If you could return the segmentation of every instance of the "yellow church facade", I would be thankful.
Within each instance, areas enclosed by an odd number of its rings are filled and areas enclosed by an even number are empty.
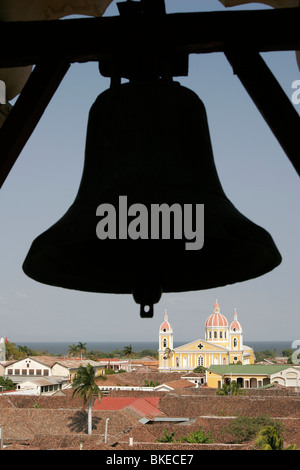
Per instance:
[[[167,313],[165,311],[164,320],[159,329],[159,371],[163,372],[178,371],[189,372],[199,366],[207,368],[213,365],[245,364],[254,364],[255,358],[253,349],[243,344],[243,331],[240,323],[237,318],[237,311],[234,312],[233,320],[230,325],[225,316],[221,314],[218,302],[215,302],[213,313],[207,318],[205,324],[205,335],[204,339],[198,339],[191,342],[175,348],[173,346],[173,329],[169,321]]]

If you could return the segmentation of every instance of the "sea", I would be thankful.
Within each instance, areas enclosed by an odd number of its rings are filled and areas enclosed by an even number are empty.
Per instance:
[[[131,345],[133,353],[138,351],[151,350],[158,351],[158,341],[154,342],[132,342],[124,340],[126,341],[112,342],[86,342],[85,346],[88,352],[93,351],[100,351],[105,353],[109,353],[116,350],[122,351],[127,346]],[[24,342],[13,341],[18,346],[26,346],[35,351],[57,355],[67,355],[68,353],[69,346],[73,344],[77,344],[79,343],[73,340],[68,342],[32,342],[28,341]],[[244,340],[244,344],[251,347],[258,352],[268,350],[272,351],[275,349],[278,356],[281,355],[282,350],[288,349],[292,349],[292,341],[250,341]],[[174,341],[173,348],[189,343],[190,341]]]

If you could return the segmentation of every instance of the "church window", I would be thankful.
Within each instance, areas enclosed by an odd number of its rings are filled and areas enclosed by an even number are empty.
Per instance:
[[[176,357],[176,367],[179,367],[179,359],[180,358]]]
[[[212,337],[212,333],[213,332],[209,331],[209,336],[210,340]]]
[[[224,332],[220,331],[220,339],[224,338],[223,337],[223,333]]]
[[[166,348],[167,346],[167,340],[165,337],[163,340],[163,347]]]
[[[233,347],[236,348],[238,344],[237,339],[238,338],[234,338],[233,341]]]
[[[198,359],[198,366],[204,366],[204,360],[203,356],[199,356]]]
[[[227,334],[225,330],[224,335],[225,340],[227,338]]]
[[[217,331],[214,331],[214,339],[217,339]]]
[[[166,328],[163,328],[163,332],[166,332],[167,331]]]

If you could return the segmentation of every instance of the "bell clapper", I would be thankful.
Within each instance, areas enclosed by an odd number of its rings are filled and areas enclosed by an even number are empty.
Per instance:
[[[161,287],[159,285],[151,283],[150,279],[142,285],[136,285],[132,292],[135,302],[140,305],[140,318],[152,318],[154,313],[154,309],[153,307],[154,303],[158,303],[161,297],[162,291]]]

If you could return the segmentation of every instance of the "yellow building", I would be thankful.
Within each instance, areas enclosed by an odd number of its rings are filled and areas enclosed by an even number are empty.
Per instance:
[[[230,365],[226,366],[216,365],[211,366],[206,372],[206,381],[208,386],[214,388],[221,388],[225,384],[229,385],[232,381],[236,381],[242,388],[258,388],[270,385],[271,384],[277,384],[288,387],[300,387],[300,368],[290,365],[277,365],[279,364],[261,365],[255,364],[253,365]]]
[[[241,325],[237,318],[237,313],[235,310],[233,320],[230,325],[224,315],[220,313],[220,308],[218,302],[216,301],[213,312],[207,319],[205,325],[205,339],[199,339],[175,348],[173,346],[173,330],[165,311],[164,320],[159,329],[159,371],[163,372],[174,371],[191,371],[198,366],[203,366],[208,369],[211,365],[248,364],[254,364],[255,357],[253,349],[243,344],[243,333]]]

